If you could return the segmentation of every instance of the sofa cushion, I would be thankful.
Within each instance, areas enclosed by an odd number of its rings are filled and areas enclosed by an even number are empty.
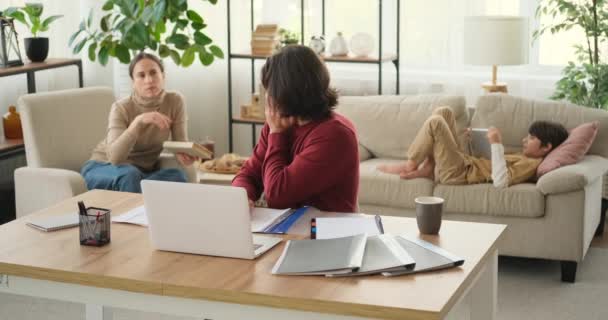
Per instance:
[[[608,157],[608,112],[601,110],[577,106],[569,103],[563,102],[527,99],[501,94],[481,95],[477,101],[475,113],[471,121],[471,127],[484,127],[495,126],[503,132],[503,142],[507,150],[517,149],[521,150],[522,140],[528,133],[528,129],[531,123],[537,120],[545,120],[558,122],[564,125],[568,130],[587,122],[598,121],[599,127],[597,136],[588,153]]]
[[[398,175],[388,174],[380,172],[376,168],[379,164],[388,163],[398,163],[404,160],[384,159],[373,158],[360,163],[359,203],[362,204],[387,206],[392,207],[407,208],[411,209],[415,207],[414,199],[419,196],[428,196],[432,195],[434,182],[429,179],[418,179],[408,180],[400,179]]]
[[[543,216],[545,207],[545,197],[537,188],[535,184],[527,183],[512,186],[508,188],[500,189],[496,188],[491,184],[485,184],[463,185],[456,186],[440,185],[435,186],[433,194],[437,196],[445,199],[444,212],[451,213],[461,213],[500,216],[527,217],[533,218]]]
[[[468,114],[465,104],[465,98],[461,96],[427,95],[417,96],[376,96],[340,97],[339,104],[337,111],[351,120],[354,124],[358,133],[359,143],[365,147],[377,158],[405,158],[406,153],[416,134],[426,120],[438,106],[449,106],[453,109],[457,124],[457,130],[461,131],[468,126]]]

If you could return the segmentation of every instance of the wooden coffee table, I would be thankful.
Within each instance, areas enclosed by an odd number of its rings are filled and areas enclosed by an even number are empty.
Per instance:
[[[497,243],[505,229],[505,225],[444,221],[439,236],[419,235],[414,218],[383,217],[386,231],[395,234],[406,234],[427,240],[465,259],[464,266],[440,271],[390,278],[379,276],[344,278],[328,278],[317,276],[277,276],[270,273],[284,246],[285,241],[255,260],[246,260],[157,251],[151,247],[147,227],[112,223],[111,244],[101,248],[80,246],[78,242],[78,227],[47,233],[26,226],[26,220],[75,212],[77,200],[83,200],[87,205],[111,209],[113,215],[121,214],[143,203],[141,194],[94,190],[64,201],[41,211],[0,226],[0,292],[76,302],[86,304],[87,320],[103,319],[104,306],[114,307],[207,319],[280,319],[299,320],[320,319],[324,320],[387,319],[493,319],[496,309]],[[300,239],[306,237],[309,223],[304,216],[283,239]]]

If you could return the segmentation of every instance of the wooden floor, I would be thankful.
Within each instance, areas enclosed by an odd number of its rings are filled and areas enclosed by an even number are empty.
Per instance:
[[[605,225],[605,227],[603,235],[594,237],[594,238],[591,243],[591,247],[608,248],[608,225]]]

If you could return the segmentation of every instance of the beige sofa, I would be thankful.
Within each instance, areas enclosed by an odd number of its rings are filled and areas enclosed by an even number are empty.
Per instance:
[[[549,259],[562,261],[562,281],[574,281],[578,262],[583,260],[601,219],[602,178],[608,169],[608,112],[586,108],[550,101],[538,101],[505,95],[489,95],[480,97],[476,103],[474,115],[470,117],[463,96],[388,96],[342,97],[337,110],[352,120],[358,131],[360,147],[360,179],[359,202],[363,212],[403,216],[415,216],[414,197],[434,195],[446,199],[444,219],[507,224],[508,228],[499,248],[500,255]],[[375,167],[381,163],[403,161],[407,150],[419,128],[436,107],[447,105],[453,108],[458,128],[495,126],[502,131],[506,151],[521,150],[521,140],[527,133],[528,126],[535,120],[548,120],[559,121],[569,128],[588,121],[597,120],[601,123],[599,133],[589,153],[580,163],[555,170],[542,177],[535,183],[526,183],[503,189],[496,189],[490,184],[455,186],[439,185],[428,179],[401,180],[398,176],[381,173]]]
[[[87,191],[84,179],[79,173],[81,166],[90,158],[92,150],[106,134],[109,113],[115,98],[111,89],[102,87],[91,87],[87,88],[66,90],[24,95],[18,100],[18,105],[23,127],[27,166],[15,170],[15,182],[16,214],[18,218]],[[162,154],[160,167],[178,167],[177,162],[172,154]],[[185,169],[189,181],[196,182],[196,170],[192,166]]]

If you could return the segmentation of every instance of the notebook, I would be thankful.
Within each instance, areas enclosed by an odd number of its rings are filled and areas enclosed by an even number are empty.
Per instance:
[[[318,275],[348,273],[361,267],[366,243],[367,235],[362,234],[354,236],[333,239],[313,240],[291,240],[287,242],[281,255],[272,270],[272,274],[285,275]]]
[[[377,274],[384,272],[393,272],[409,270],[414,268],[415,262],[413,258],[408,253],[396,240],[396,236],[385,234],[369,236],[366,243],[365,250],[361,267],[356,271],[350,273],[334,274],[327,274],[328,277],[355,276]]]
[[[350,236],[365,233],[369,236],[379,235],[384,233],[381,217],[378,215],[374,216],[341,217],[318,217],[311,220],[311,239],[327,239]]]
[[[416,262],[414,268],[406,270],[388,271],[381,274],[385,276],[395,276],[442,269],[460,266],[464,264],[464,259],[456,256],[448,252],[441,248],[423,240],[405,235],[401,235],[395,238],[399,243],[409,254]]]
[[[78,226],[79,222],[79,218],[78,213],[74,212],[68,214],[56,216],[40,218],[37,218],[27,222],[25,224],[36,229],[47,232]]]

